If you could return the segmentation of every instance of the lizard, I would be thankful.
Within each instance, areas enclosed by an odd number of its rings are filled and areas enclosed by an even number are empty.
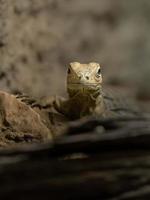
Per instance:
[[[126,115],[130,116],[134,116],[138,114],[138,108],[133,105],[132,101],[128,101],[128,98],[121,95],[116,92],[109,89],[105,91],[103,87],[103,80],[101,66],[100,64],[95,62],[91,62],[87,64],[82,64],[78,62],[73,62],[68,66],[67,75],[67,79],[66,83],[67,87],[68,99],[65,99],[60,97],[56,97],[53,103],[56,110],[60,113],[66,116],[70,119],[76,119],[91,115],[97,115],[101,117],[107,117],[126,116]]]
[[[104,109],[104,105],[102,93],[102,77],[101,68],[100,64],[93,62],[92,62],[88,64],[81,64],[78,62],[73,62],[68,66],[67,73],[67,78],[66,83],[67,87],[68,99],[57,97],[53,103],[54,106],[56,110],[66,116],[70,119],[77,119],[88,115],[95,114],[102,114],[103,116]]]
[[[95,62],[91,62],[87,64],[82,64],[78,62],[73,62],[69,64],[67,71],[67,75],[66,82],[68,97],[67,99],[57,96],[53,98],[44,99],[44,101],[38,104],[34,100],[26,98],[26,94],[22,96],[22,100],[30,104],[33,108],[37,106],[41,109],[45,108],[52,107],[59,113],[71,120],[79,119],[80,118],[91,115],[97,115],[103,117],[110,117],[115,116],[119,114],[137,114],[136,109],[133,109],[134,106],[129,104],[130,103],[125,103],[126,98],[124,98],[119,95],[113,95],[113,91],[107,90],[109,91],[103,91],[103,80],[101,66],[100,64]],[[20,94],[19,97],[20,99]]]

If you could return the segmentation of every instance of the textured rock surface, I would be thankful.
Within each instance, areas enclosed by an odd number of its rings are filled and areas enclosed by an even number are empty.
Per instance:
[[[77,1],[69,0],[25,0],[0,0],[0,88],[12,91],[20,90],[35,95],[40,95],[62,93],[64,92],[64,86],[65,73],[64,66],[71,61],[77,60],[81,62],[95,61],[100,62],[104,66],[105,76],[109,82],[115,82],[131,83],[138,90],[140,95],[145,95],[149,94],[149,81],[150,72],[149,67],[150,39],[149,41],[150,30],[149,26],[150,16],[149,12],[150,6],[150,2],[146,0],[113,0],[75,0]],[[144,94],[140,93],[144,90]]]
[[[39,114],[32,109],[24,103],[23,103],[15,98],[15,96],[4,92],[0,92],[0,139],[1,143],[0,146],[4,146],[11,143],[30,142],[41,142],[49,139],[53,139],[50,131],[44,124]]]

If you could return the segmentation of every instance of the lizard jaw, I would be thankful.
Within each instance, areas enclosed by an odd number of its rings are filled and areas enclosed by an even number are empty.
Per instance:
[[[67,88],[71,90],[86,90],[84,91],[89,90],[93,91],[92,90],[94,91],[97,90],[101,88],[101,85],[99,84],[87,84],[75,83],[71,83],[67,85]]]
[[[102,88],[103,87],[99,84],[83,84],[85,85],[78,83],[72,83],[67,85],[67,90],[70,97],[80,93],[81,94],[84,96],[84,95],[88,96],[86,95],[92,96],[90,95],[94,96],[93,95],[95,96],[95,94],[99,94],[97,95],[101,94]]]

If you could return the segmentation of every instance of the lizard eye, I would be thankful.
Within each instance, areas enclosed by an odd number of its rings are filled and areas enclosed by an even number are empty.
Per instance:
[[[101,75],[101,68],[99,68],[96,74],[97,77],[100,77]]]
[[[67,73],[70,74],[71,72],[70,68],[69,67]]]

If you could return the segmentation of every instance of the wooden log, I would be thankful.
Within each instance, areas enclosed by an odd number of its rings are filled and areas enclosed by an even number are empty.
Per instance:
[[[150,199],[150,126],[149,119],[144,118],[138,119],[111,119],[107,120],[89,119],[83,122],[77,122],[71,123],[66,131],[66,135],[58,139],[54,142],[37,145],[32,145],[19,147],[12,149],[4,149],[0,151],[0,175],[1,179],[0,184],[0,199],[8,199],[12,198],[19,199],[64,199],[97,199],[120,200],[124,200],[128,199],[135,200],[142,199]],[[98,132],[101,125],[104,129],[105,134],[100,133]],[[74,134],[68,135],[70,130],[74,130]],[[88,124],[90,128],[85,131],[86,124]],[[80,134],[75,134],[78,128]]]

